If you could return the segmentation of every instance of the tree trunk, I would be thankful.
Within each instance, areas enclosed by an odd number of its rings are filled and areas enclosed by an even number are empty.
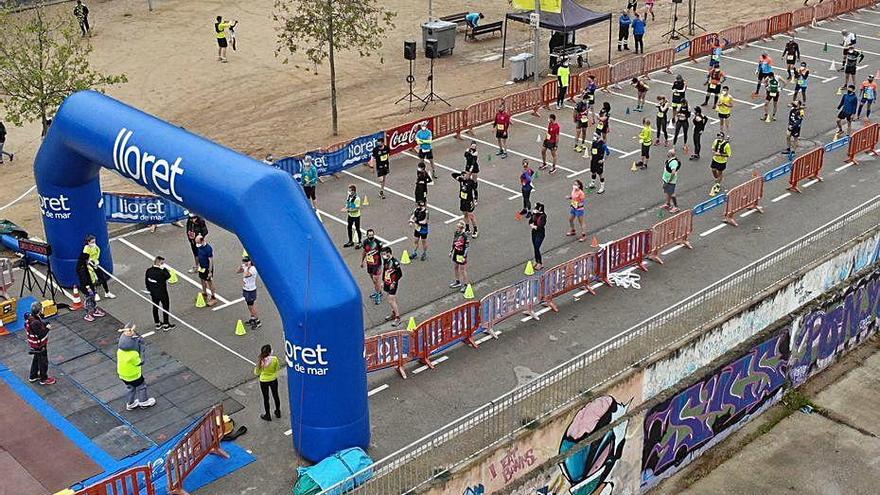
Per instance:
[[[329,26],[328,32],[329,36],[329,61],[330,71],[331,93],[331,110],[332,132],[333,136],[338,136],[338,130],[337,96],[336,83],[336,78],[334,52],[334,42],[335,38],[333,22],[333,17],[332,0],[330,0],[331,10],[328,20]]]

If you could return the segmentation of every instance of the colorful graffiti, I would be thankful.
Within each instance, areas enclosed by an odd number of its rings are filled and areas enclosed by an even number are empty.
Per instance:
[[[498,463],[490,463],[488,469],[491,479],[495,480],[501,477],[505,485],[526,470],[535,464],[537,460],[534,449],[529,449],[521,453],[517,447],[513,447],[507,451]]]
[[[642,488],[650,488],[661,479],[671,474],[693,457],[723,439],[739,424],[778,400],[785,384],[789,355],[789,332],[783,331],[751,349],[748,353],[729,364],[720,368],[699,382],[651,409],[645,416],[642,458]]]
[[[473,486],[469,487],[464,491],[463,495],[485,495],[485,488],[483,484],[478,484]]]
[[[880,271],[876,271],[871,276],[862,279],[856,284],[847,289],[842,299],[837,299],[827,307],[808,313],[792,331],[792,353],[790,378],[795,387],[806,381],[812,375],[828,366],[838,354],[857,345],[876,329],[875,321],[880,315]]]

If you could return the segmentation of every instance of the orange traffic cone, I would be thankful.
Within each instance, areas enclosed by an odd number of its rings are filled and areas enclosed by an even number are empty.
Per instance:
[[[591,242],[591,247],[596,248],[598,248],[600,244],[599,243],[597,236],[594,235]]]
[[[84,308],[83,302],[77,286],[73,286],[73,302],[71,308],[72,311],[77,311]]]

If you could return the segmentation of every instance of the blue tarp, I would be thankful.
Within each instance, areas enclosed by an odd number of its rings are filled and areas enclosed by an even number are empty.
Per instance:
[[[373,475],[372,470],[368,469],[373,463],[372,459],[360,448],[352,448],[342,450],[311,467],[297,467],[298,479],[293,491],[294,495],[310,495],[328,489],[346,479],[345,484],[327,493],[333,495],[340,495],[352,489],[370,479]],[[354,474],[365,471],[356,477],[351,478]]]

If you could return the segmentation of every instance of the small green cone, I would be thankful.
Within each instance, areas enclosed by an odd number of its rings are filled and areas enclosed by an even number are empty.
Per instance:
[[[630,115],[630,109],[628,106],[626,109],[626,115]]]
[[[823,52],[827,52],[828,50],[828,46],[827,42],[825,42],[823,48]]]

